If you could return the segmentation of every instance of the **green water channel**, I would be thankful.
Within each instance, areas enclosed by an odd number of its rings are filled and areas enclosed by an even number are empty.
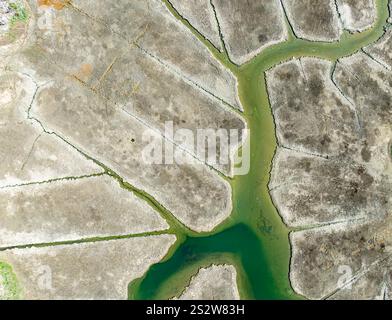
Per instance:
[[[206,40],[166,2],[172,13],[180,20],[209,48],[213,55],[237,77],[239,94],[244,111],[243,116],[250,130],[251,154],[251,167],[248,175],[235,177],[231,182],[233,193],[233,212],[226,222],[209,234],[195,234],[183,228],[171,228],[178,239],[177,243],[160,263],[153,265],[143,277],[132,282],[129,286],[129,299],[167,299],[179,295],[199,269],[213,264],[228,263],[235,265],[238,273],[238,285],[242,299],[300,299],[291,288],[289,280],[289,264],[290,258],[289,229],[285,226],[271,200],[268,190],[271,166],[277,145],[274,120],[271,110],[264,77],[265,71],[276,65],[295,57],[316,57],[335,62],[339,58],[353,54],[362,48],[376,41],[383,35],[389,14],[387,0],[377,0],[378,19],[373,28],[363,32],[354,34],[344,33],[339,42],[327,43],[306,41],[296,38],[288,23],[289,37],[287,41],[270,47],[244,65],[236,66],[229,61],[226,53],[219,52]]]

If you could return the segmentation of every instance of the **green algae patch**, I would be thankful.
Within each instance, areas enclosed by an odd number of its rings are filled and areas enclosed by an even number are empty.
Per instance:
[[[18,23],[25,23],[28,21],[29,15],[27,10],[24,6],[23,4],[16,2],[10,4],[10,8],[14,10],[16,12],[15,13],[10,22],[11,27],[16,25]]]
[[[272,233],[267,236],[272,242],[271,237],[277,240],[274,247],[277,265],[271,265],[270,248],[265,247],[266,239],[261,240],[260,235],[244,224],[237,225],[215,235],[203,237],[188,237],[168,259],[152,266],[143,278],[133,281],[129,287],[129,298],[139,300],[154,300],[169,299],[180,295],[189,284],[190,279],[203,267],[207,267],[212,264],[229,264],[234,265],[237,271],[237,281],[241,299],[296,299],[300,298],[293,293],[289,284],[287,275],[282,277],[281,272],[288,272],[288,255],[289,251],[288,240],[283,241],[284,248],[278,248],[282,243],[276,233]]]
[[[161,300],[179,296],[188,285],[192,277],[197,274],[200,268],[207,267],[213,264],[230,264],[235,266],[237,271],[237,281],[241,298],[248,299],[275,297],[276,298],[290,296],[281,292],[277,292],[269,266],[264,258],[262,244],[258,240],[256,234],[245,225],[239,224],[215,235],[203,237],[187,237],[170,258],[151,267],[149,271],[144,278],[132,282],[130,286],[130,298],[141,300],[148,299]]]
[[[9,19],[8,24],[8,31],[4,34],[0,36],[0,46],[7,45],[11,44],[24,37],[27,32],[27,30],[31,14],[30,13],[31,11],[26,1],[19,0],[10,3],[9,6],[10,10],[13,12],[13,16]]]
[[[16,300],[21,298],[21,290],[15,274],[13,271],[11,266],[3,262],[0,262],[0,300]]]

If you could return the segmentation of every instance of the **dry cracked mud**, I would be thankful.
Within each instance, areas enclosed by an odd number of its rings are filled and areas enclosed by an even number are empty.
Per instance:
[[[297,0],[293,1],[289,0],[281,0],[284,6],[289,20],[295,34],[297,36],[301,38],[313,41],[335,41],[339,39],[342,32],[342,29],[339,21],[339,17],[336,8],[335,0]]]
[[[179,0],[170,0],[170,2],[179,13],[207,39],[217,48],[220,50],[223,50],[222,41],[220,35],[219,26],[216,18],[216,14],[214,8],[211,4],[211,0],[191,0],[187,1]]]
[[[337,7],[341,20],[343,27],[351,32],[360,32],[366,30],[372,26],[376,19],[376,8],[374,0],[336,0]]]
[[[128,282],[142,276],[150,266],[163,258],[175,240],[170,227],[174,224],[200,232],[210,231],[227,218],[231,212],[231,187],[224,176],[232,175],[232,163],[218,165],[206,163],[188,141],[177,143],[166,133],[166,122],[172,121],[172,130],[186,129],[195,135],[198,129],[236,129],[242,132],[246,125],[239,112],[242,108],[237,97],[236,80],[232,73],[223,67],[189,30],[177,21],[161,1],[134,1],[132,11],[133,19],[129,19],[128,1],[119,1],[114,5],[102,1],[98,7],[96,2],[26,1],[29,17],[24,34],[7,42],[8,34],[2,34],[0,98],[1,129],[0,148],[3,164],[0,170],[0,212],[1,217],[0,256],[2,270],[11,266],[18,282],[9,287],[1,286],[2,297],[33,299],[126,299]],[[183,163],[149,164],[142,158],[145,145],[152,141],[162,143],[163,148],[169,148]],[[36,281],[40,281],[40,270],[50,272],[50,288],[36,288]],[[241,135],[228,152],[234,153],[246,137]],[[173,214],[173,220],[165,221],[167,211]],[[216,24],[215,12],[208,3],[213,19]],[[74,291],[74,283],[80,283],[78,290]],[[157,211],[160,206],[165,214]]]
[[[266,47],[285,40],[287,37],[287,32],[282,8],[279,0],[250,1],[244,0],[234,0],[230,1],[218,0],[211,0],[214,6],[219,24],[222,31],[222,39],[226,46],[229,55],[233,62],[240,65],[246,62],[258,54]]]
[[[364,51],[373,59],[378,62],[385,67],[392,70],[392,29],[388,28],[382,38],[380,38],[378,42],[368,47],[364,48]]]
[[[0,253],[0,260],[6,262],[11,265],[19,283],[17,290],[17,297],[30,300],[51,300],[84,299],[92,300],[127,299],[127,286],[131,280],[141,277],[147,270],[149,266],[161,260],[175,241],[175,235],[162,235],[154,236],[88,243],[8,250]]]
[[[30,76],[37,86],[28,114],[40,123],[46,132],[55,133],[79,150],[114,170],[129,183],[151,195],[183,223],[196,231],[210,231],[231,213],[231,192],[228,183],[190,152],[186,144],[179,146],[164,136],[165,122],[172,119],[175,130],[181,127],[192,128],[245,128],[244,122],[235,112],[224,106],[222,101],[205,92],[182,75],[168,67],[142,49],[129,43],[104,24],[100,23],[73,8],[51,11],[53,27],[43,33],[38,24],[33,25],[28,45],[8,65],[26,73],[33,68],[36,74]],[[151,165],[144,161],[143,152],[147,143],[145,134],[152,130],[152,136],[174,150],[179,159],[184,159],[185,164]],[[207,66],[208,60],[217,66],[211,73],[221,81],[225,77],[216,73],[218,67],[223,70],[207,51],[203,52],[207,55],[201,64]],[[188,38],[193,36],[180,29],[179,36]],[[140,10],[148,10],[148,5],[135,3],[136,9],[140,4]],[[165,19],[174,24],[171,14],[167,11]],[[96,14],[108,12],[103,8],[93,10]],[[122,72],[125,67],[134,70],[128,75]],[[230,175],[230,165],[221,170]],[[38,20],[43,9],[36,8]],[[129,32],[140,27],[136,25],[132,28],[124,28]],[[163,9],[161,2],[156,1],[155,5]],[[166,86],[175,86],[170,92]],[[198,46],[194,39],[191,45]],[[135,16],[140,16],[136,10]]]
[[[197,275],[193,277],[189,285],[178,299],[182,300],[239,300],[239,294],[236,281],[237,274],[235,267],[228,265],[213,265],[209,267],[200,269]]]
[[[24,186],[0,189],[0,209],[4,216],[0,229],[0,247],[7,247],[25,245],[36,243],[48,243],[77,240],[87,238],[115,236],[144,233],[168,229],[168,224],[150,207],[140,199],[120,187],[118,183],[107,175],[94,177]]]
[[[157,61],[172,72],[180,76],[205,92],[221,100],[235,108],[241,109],[236,89],[236,78],[217,61],[203,44],[182,24],[173,16],[163,2],[158,0],[137,0],[132,2],[132,20],[129,16],[129,1],[121,0],[114,3],[103,1],[98,3],[93,0],[72,1],[72,6],[86,15],[102,22],[114,32],[120,36],[120,41],[125,42],[133,43],[146,55]]]
[[[376,4],[374,0],[331,0],[327,1],[323,0],[314,1],[306,0],[298,0],[294,1],[286,0],[282,0],[285,9],[290,23],[296,36],[305,39],[313,41],[324,41],[329,42],[339,40],[344,30],[351,32],[361,32],[372,27],[376,19]]]
[[[392,135],[391,83],[392,73],[387,69],[364,53],[358,53],[352,56],[338,60],[336,66],[329,62],[308,58],[291,61],[273,68],[268,74],[269,90],[272,108],[275,116],[280,145],[275,157],[270,188],[272,197],[286,223],[296,230],[291,233],[292,250],[291,271],[291,282],[296,292],[313,299],[330,298],[342,299],[349,298],[362,299],[384,297],[383,291],[389,290],[389,259],[391,252],[392,174],[391,139]],[[283,95],[277,88],[287,88]]]
[[[233,174],[233,162],[217,164],[203,158],[207,150],[198,150],[186,136],[179,142],[170,135],[184,128],[195,135],[199,129],[233,129],[243,132],[247,127],[234,73],[217,60],[200,37],[238,66],[249,62],[266,48],[295,37],[312,41],[337,42],[343,34],[361,32],[372,27],[377,16],[374,0],[311,0],[226,1],[128,0],[110,1],[82,0],[20,0],[5,17],[11,28],[0,28],[0,152],[2,163],[0,170],[0,299],[127,299],[129,281],[142,277],[152,265],[162,260],[176,241],[176,228],[198,233],[211,232],[229,217],[233,209],[230,179]],[[281,62],[266,72],[267,87],[275,123],[278,146],[273,163],[269,188],[274,203],[289,229],[292,249],[290,278],[293,289],[304,297],[314,299],[391,299],[392,201],[392,82],[391,29],[389,24],[379,40],[356,53],[335,62],[309,57],[303,57]],[[240,299],[235,266],[213,266],[199,270],[179,299]],[[145,158],[146,145],[173,153],[182,163],[150,164]],[[228,151],[232,157],[247,137],[242,133]]]

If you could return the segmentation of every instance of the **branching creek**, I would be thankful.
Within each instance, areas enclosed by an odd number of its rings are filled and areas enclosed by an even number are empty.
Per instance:
[[[242,299],[304,299],[292,290],[289,278],[290,258],[291,250],[289,240],[290,229],[283,222],[271,199],[268,187],[271,169],[277,146],[275,122],[271,109],[265,78],[265,72],[277,65],[294,58],[305,57],[315,57],[330,61],[332,66],[342,57],[349,56],[376,41],[383,35],[388,25],[388,0],[376,0],[377,10],[377,19],[372,28],[360,33],[344,32],[338,42],[314,42],[297,38],[287,19],[288,40],[268,47],[248,62],[240,66],[236,65],[230,61],[226,50],[220,52],[174,9],[169,0],[162,0],[173,15],[191,31],[210,51],[212,55],[236,77],[238,84],[238,94],[244,110],[242,114],[250,131],[250,169],[248,174],[228,179],[232,189],[233,210],[229,218],[210,233],[197,233],[189,230],[148,194],[131,186],[114,172],[100,163],[95,162],[104,169],[105,173],[118,181],[122,187],[136,194],[157,210],[170,226],[168,233],[175,234],[178,239],[162,261],[151,266],[144,276],[131,282],[128,289],[128,299],[168,299],[179,296],[189,284],[200,268],[207,267],[213,264],[231,264],[236,267],[238,288]],[[17,282],[9,266],[0,263],[0,274],[6,275],[5,280],[10,283]]]
[[[277,147],[274,118],[270,107],[265,78],[265,72],[272,67],[294,58],[305,57],[315,57],[327,60],[333,63],[343,57],[351,55],[359,51],[364,47],[376,41],[384,34],[389,14],[387,0],[377,0],[377,19],[373,27],[360,33],[344,32],[340,40],[335,42],[314,42],[297,38],[293,32],[290,23],[286,21],[289,35],[287,41],[268,47],[246,64],[238,66],[231,62],[226,51],[220,52],[207,40],[185,19],[179,14],[167,0],[163,0],[173,15],[186,26],[210,51],[218,60],[236,76],[238,83],[238,92],[244,111],[242,115],[246,121],[250,132],[251,156],[251,165],[249,173],[243,176],[237,176],[230,181],[232,189],[233,213],[224,223],[208,234],[196,234],[181,227],[172,227],[170,232],[176,235],[178,239],[165,258],[160,263],[153,265],[143,277],[132,282],[129,286],[129,299],[168,299],[180,295],[200,268],[214,264],[229,263],[237,268],[237,280],[241,299],[303,299],[293,292],[289,281],[290,251],[289,234],[292,230],[286,227],[272,202],[268,188],[272,163]]]

